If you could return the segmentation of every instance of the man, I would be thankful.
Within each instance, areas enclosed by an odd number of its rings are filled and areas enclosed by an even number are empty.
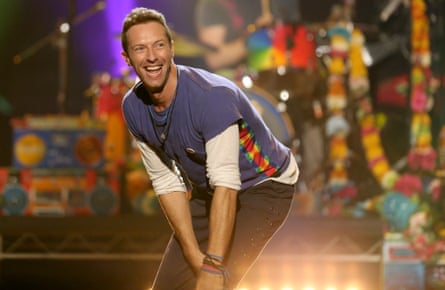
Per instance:
[[[273,24],[274,19],[269,7],[268,1],[260,0],[251,1],[225,0],[198,0],[196,4],[195,15],[198,40],[210,48],[204,56],[205,63],[209,69],[234,79],[237,68],[242,70],[249,52],[249,48],[246,44],[249,36],[259,28],[267,27]]]
[[[263,41],[271,41],[274,26],[279,22],[288,23],[296,23],[300,21],[299,0],[256,0],[252,1],[234,0],[198,0],[196,4],[195,13],[195,23],[197,30],[197,36],[200,42],[212,48],[203,56],[208,69],[221,73],[235,79],[237,70],[241,70],[242,73],[247,60],[259,48],[258,45],[263,46],[268,44]],[[252,65],[251,60],[247,64]],[[256,39],[261,40],[260,44]]]
[[[124,20],[122,35],[123,57],[128,64],[133,67],[140,80],[125,96],[122,105],[125,120],[140,149],[144,163],[161,206],[174,232],[165,252],[153,285],[153,290],[190,289],[234,289],[272,236],[286,219],[290,209],[299,170],[291,152],[272,135],[241,89],[229,80],[203,70],[174,64],[174,49],[171,33],[162,14],[154,10],[143,8],[134,8]]]

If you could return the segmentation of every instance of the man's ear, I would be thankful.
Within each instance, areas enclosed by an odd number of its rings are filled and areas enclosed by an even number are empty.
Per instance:
[[[128,66],[132,66],[131,62],[126,52],[125,51],[121,51],[121,55],[125,62],[126,62]]]

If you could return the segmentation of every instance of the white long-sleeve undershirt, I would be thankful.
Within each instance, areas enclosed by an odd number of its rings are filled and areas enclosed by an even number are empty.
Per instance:
[[[237,124],[233,124],[224,131],[207,142],[205,146],[207,158],[206,157],[207,176],[211,187],[221,186],[239,190],[241,186],[239,167],[239,130]],[[175,173],[167,167],[150,147],[145,143],[141,141],[135,141],[141,153],[143,163],[152,181],[153,187],[157,195],[166,194],[175,191],[186,192],[186,187],[177,169]],[[279,177],[269,179],[288,184],[293,184],[297,181],[298,175],[294,172],[299,170],[295,158],[292,158],[288,167]]]

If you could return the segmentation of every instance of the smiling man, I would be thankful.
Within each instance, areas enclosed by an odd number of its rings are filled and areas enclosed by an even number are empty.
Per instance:
[[[174,231],[165,252],[153,285],[153,290],[192,289],[205,290],[234,289],[257,258],[270,239],[287,218],[293,198],[299,170],[291,151],[272,134],[250,102],[244,92],[230,80],[201,69],[175,64],[172,35],[164,17],[160,12],[145,8],[134,8],[124,20],[122,35],[123,57],[128,64],[133,67],[140,80],[127,93],[121,105],[128,128],[138,144],[146,168],[164,213]]]

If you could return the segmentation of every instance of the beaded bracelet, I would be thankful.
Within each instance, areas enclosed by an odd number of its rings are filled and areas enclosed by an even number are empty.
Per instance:
[[[203,271],[214,274],[223,275],[226,281],[229,275],[224,265],[223,264],[223,257],[206,253],[204,258],[203,260],[203,264],[201,268]]]

